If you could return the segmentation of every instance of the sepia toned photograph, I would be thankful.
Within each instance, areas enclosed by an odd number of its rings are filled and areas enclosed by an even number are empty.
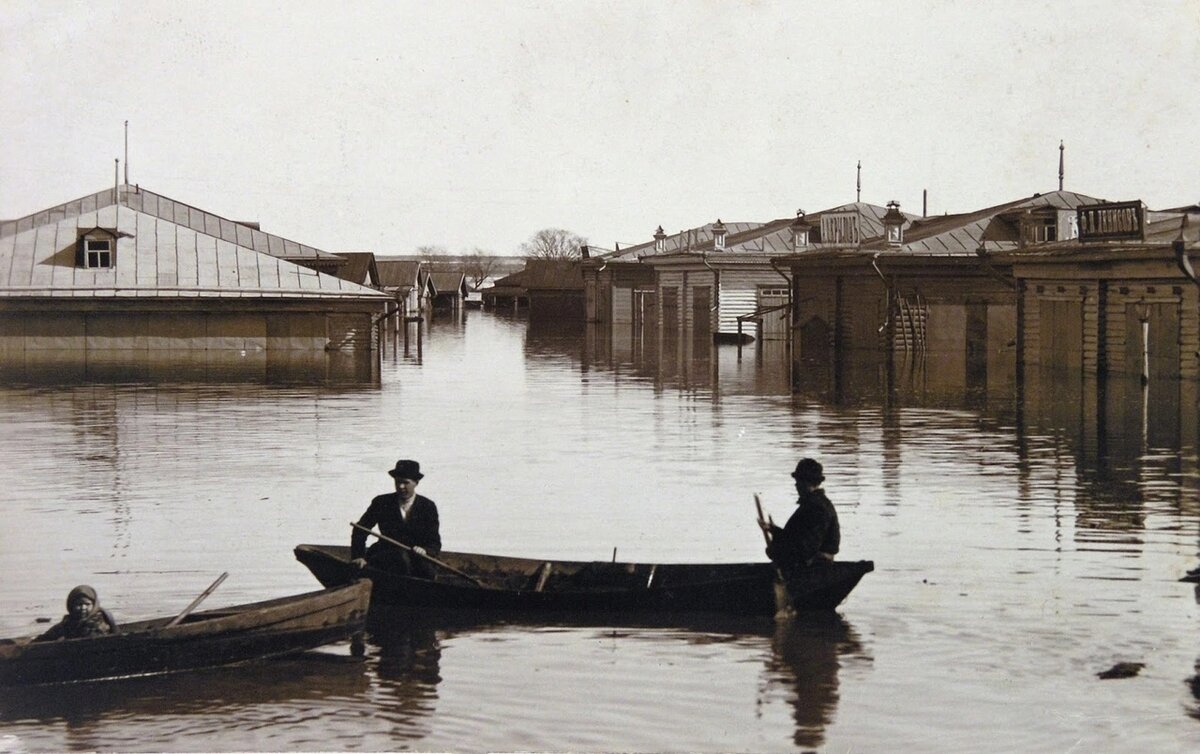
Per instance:
[[[1192,0],[1017,2],[744,0],[429,2],[0,0],[0,590],[0,752],[451,752],[455,753],[1180,752],[1200,749],[1200,392],[1200,2]]]

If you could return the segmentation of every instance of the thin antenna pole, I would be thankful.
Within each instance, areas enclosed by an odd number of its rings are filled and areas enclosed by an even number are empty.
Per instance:
[[[128,143],[128,120],[124,120],[124,138],[125,160],[125,184],[129,185],[129,179],[128,168],[129,164],[128,153],[129,148]]]
[[[861,160],[859,160],[857,164],[856,194],[856,202],[861,202]]]
[[[1059,149],[1060,153],[1058,177],[1058,187],[1059,191],[1062,191],[1064,186],[1064,153],[1065,149],[1063,141],[1061,139]]]
[[[114,193],[113,198],[115,203],[119,204],[119,195],[118,191],[120,171],[119,167],[120,163],[120,158],[114,158]]]

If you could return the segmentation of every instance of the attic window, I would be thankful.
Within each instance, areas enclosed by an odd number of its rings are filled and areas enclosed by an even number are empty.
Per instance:
[[[1025,239],[1027,243],[1040,243],[1051,242],[1057,240],[1057,222],[1055,217],[1049,217],[1039,218],[1035,217],[1030,219],[1026,226],[1026,235]]]
[[[84,238],[84,267],[89,268],[111,268],[113,264],[113,258],[112,239],[104,238]]]
[[[93,228],[86,231],[81,231],[76,243],[75,254],[75,263],[76,267],[88,269],[110,269],[115,267],[117,251],[117,231],[104,228]]]

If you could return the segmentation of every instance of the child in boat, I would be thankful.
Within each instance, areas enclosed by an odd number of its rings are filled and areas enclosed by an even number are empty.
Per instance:
[[[90,637],[114,633],[118,630],[116,622],[108,611],[100,607],[96,591],[91,586],[81,585],[71,590],[67,597],[66,604],[68,612],[61,621],[36,638],[35,641],[46,641]]]

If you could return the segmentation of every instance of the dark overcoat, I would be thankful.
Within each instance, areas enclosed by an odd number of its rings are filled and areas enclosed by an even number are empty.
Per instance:
[[[366,530],[378,526],[380,533],[411,547],[423,547],[431,557],[441,552],[440,526],[437,507],[433,501],[419,494],[416,496],[407,521],[401,516],[399,496],[394,492],[375,496],[357,523]],[[351,558],[365,557],[367,532],[354,528],[351,539]]]

